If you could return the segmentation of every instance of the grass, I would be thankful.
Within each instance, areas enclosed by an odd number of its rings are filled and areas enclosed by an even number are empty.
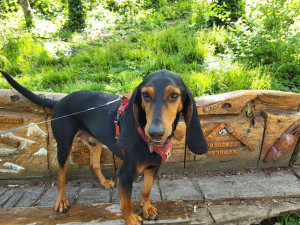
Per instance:
[[[288,215],[282,216],[275,218],[276,217],[268,219],[267,219],[261,222],[260,225],[299,225],[300,223],[300,214],[298,213],[289,213]]]
[[[31,90],[69,93],[78,90],[86,89],[119,94],[132,91],[135,86],[141,82],[143,76],[160,69],[168,69],[180,74],[195,95],[215,94],[242,89],[270,89],[271,79],[270,73],[266,67],[251,68],[231,59],[225,54],[226,44],[225,40],[226,32],[223,28],[215,27],[211,29],[199,29],[189,26],[188,22],[182,21],[177,21],[152,30],[135,30],[124,36],[116,36],[111,39],[98,41],[94,45],[73,43],[67,43],[62,47],[49,51],[49,46],[55,44],[55,40],[46,43],[42,40],[26,34],[15,39],[10,38],[3,48],[2,52],[4,60],[1,60],[2,69],[14,76],[22,84]],[[9,88],[5,80],[0,78],[0,88]]]

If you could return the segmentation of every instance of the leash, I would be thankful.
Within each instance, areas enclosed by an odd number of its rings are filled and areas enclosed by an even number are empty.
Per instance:
[[[111,101],[99,106],[88,108],[88,109],[73,113],[59,117],[44,121],[43,121],[36,123],[31,123],[28,125],[12,129],[4,131],[1,131],[0,134],[1,135],[9,133],[26,128],[37,125],[53,121],[57,120],[71,116],[83,113],[107,106],[113,104],[122,100],[123,98],[119,96],[120,97],[116,99],[112,101]]]

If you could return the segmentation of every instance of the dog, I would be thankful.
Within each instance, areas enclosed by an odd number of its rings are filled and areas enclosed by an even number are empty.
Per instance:
[[[120,199],[120,206],[126,225],[138,225],[142,223],[142,218],[134,213],[132,205],[132,186],[135,178],[144,171],[144,182],[141,194],[142,198],[141,203],[144,219],[158,219],[158,210],[150,204],[150,192],[159,168],[166,158],[171,146],[171,139],[175,132],[181,113],[186,124],[186,143],[189,149],[195,154],[203,154],[207,152],[208,146],[204,137],[200,123],[195,102],[192,93],[186,86],[180,76],[173,72],[166,70],[159,70],[146,76],[140,84],[133,91],[131,98],[127,98],[128,106],[124,113],[118,115],[117,125],[120,131],[117,137],[115,122],[119,107],[124,104],[119,102],[105,107],[51,121],[52,131],[57,143],[57,156],[59,164],[58,187],[58,192],[55,210],[64,213],[69,209],[70,205],[66,197],[65,186],[67,164],[68,158],[71,153],[71,147],[74,137],[80,137],[90,149],[91,159],[91,165],[101,185],[107,188],[112,188],[115,184],[103,176],[100,166],[101,145],[105,144],[113,153],[124,161],[117,175],[117,183]],[[1,71],[2,75],[6,78],[12,87],[34,103],[54,110],[51,118],[57,118],[85,110],[118,99],[117,95],[100,92],[88,91],[78,91],[70,94],[58,101],[40,97],[19,84],[5,72]]]

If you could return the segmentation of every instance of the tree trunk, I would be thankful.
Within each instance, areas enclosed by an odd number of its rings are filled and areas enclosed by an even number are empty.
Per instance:
[[[30,4],[28,0],[19,0],[21,6],[23,11],[26,23],[26,27],[29,28],[30,28],[34,26],[34,22],[33,21],[34,15],[32,10],[30,6]]]

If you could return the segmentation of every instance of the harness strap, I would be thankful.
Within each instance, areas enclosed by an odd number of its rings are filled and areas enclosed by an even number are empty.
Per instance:
[[[172,138],[168,140],[165,144],[161,146],[150,143],[145,133],[141,127],[139,125],[138,130],[138,131],[143,140],[148,144],[149,148],[152,148],[153,152],[155,152],[161,156],[161,163],[163,163],[169,158],[171,154],[172,144]]]
[[[160,155],[161,157],[161,163],[164,163],[169,156],[171,155],[170,151],[172,148],[172,139],[168,140],[164,145],[160,146],[161,145],[156,145],[150,142],[142,128],[139,125],[138,130],[139,134],[151,150],[151,152],[153,151]],[[119,138],[120,132],[120,120],[122,116],[126,110],[128,106],[131,95],[129,92],[122,97],[123,100],[117,112],[117,116],[114,122],[116,127],[115,139],[117,140]],[[125,150],[121,149],[123,156],[125,156]]]
[[[115,139],[117,140],[119,138],[120,132],[120,120],[122,115],[123,115],[127,108],[129,103],[130,97],[131,99],[131,94],[129,93],[125,94],[124,94],[122,98],[123,101],[122,102],[118,109],[117,114],[117,116],[114,122],[116,127]]]

